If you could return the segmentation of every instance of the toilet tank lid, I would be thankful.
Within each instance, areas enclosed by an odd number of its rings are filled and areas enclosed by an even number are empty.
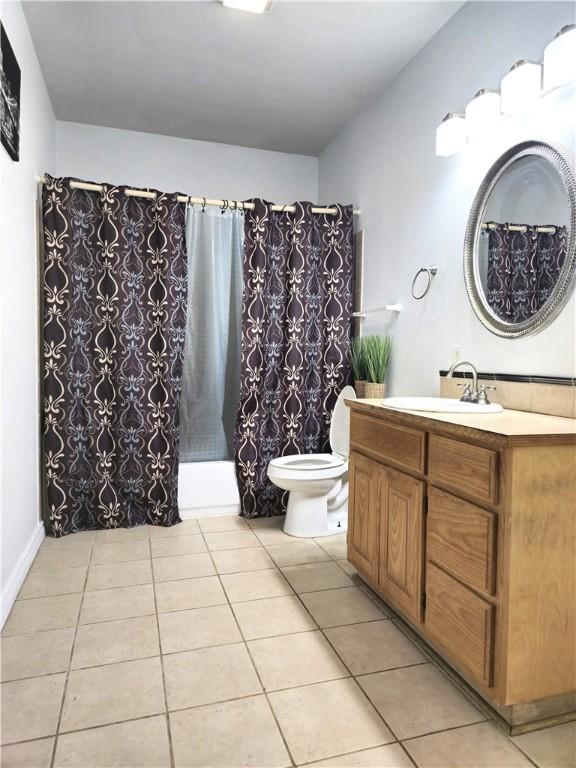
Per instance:
[[[330,445],[333,452],[343,457],[348,457],[349,453],[350,411],[349,407],[344,403],[345,399],[356,399],[356,395],[352,386],[345,386],[339,395],[332,414],[330,428]]]

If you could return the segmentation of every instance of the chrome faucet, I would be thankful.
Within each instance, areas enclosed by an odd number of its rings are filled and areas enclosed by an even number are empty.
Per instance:
[[[479,404],[490,404],[486,390],[495,390],[495,386],[484,385],[478,386],[478,374],[474,365],[467,361],[458,361],[452,364],[447,374],[447,378],[452,378],[455,371],[462,366],[468,366],[472,372],[472,385],[466,383],[456,385],[464,388],[464,392],[460,400],[463,402],[467,402]]]

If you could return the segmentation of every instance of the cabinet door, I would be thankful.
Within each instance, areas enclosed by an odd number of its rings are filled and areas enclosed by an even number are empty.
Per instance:
[[[424,518],[423,505],[423,482],[404,474],[381,466],[380,473],[380,537],[378,582],[383,594],[401,612],[416,623],[420,623],[422,615],[423,541]]]
[[[376,582],[378,573],[379,484],[380,464],[357,453],[353,453],[350,459],[349,518],[348,543],[348,559],[360,571]]]

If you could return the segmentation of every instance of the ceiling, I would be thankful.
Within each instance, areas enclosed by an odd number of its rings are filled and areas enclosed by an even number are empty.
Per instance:
[[[63,120],[316,156],[367,99],[376,94],[454,14],[463,2],[376,2],[293,2],[276,0],[271,11],[260,16],[224,8],[218,1],[190,1],[186,2],[24,2],[25,12],[57,118]]]

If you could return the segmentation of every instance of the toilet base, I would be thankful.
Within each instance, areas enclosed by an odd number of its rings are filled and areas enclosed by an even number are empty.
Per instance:
[[[334,494],[328,494],[313,496],[295,491],[290,491],[283,531],[287,534],[295,537],[312,538],[335,535],[347,532],[347,514],[348,510],[347,497],[336,509],[330,502]]]

